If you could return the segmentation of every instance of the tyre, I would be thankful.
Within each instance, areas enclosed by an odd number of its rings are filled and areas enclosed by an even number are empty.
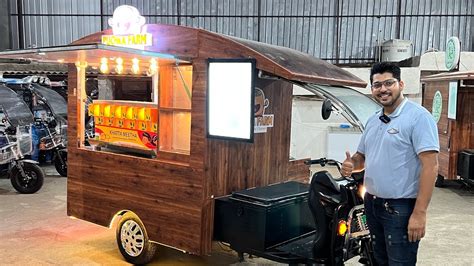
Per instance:
[[[133,213],[128,212],[121,218],[116,231],[116,238],[118,247],[122,255],[127,262],[134,264],[148,264],[153,258],[157,249],[157,244],[150,242],[143,224],[139,218]]]
[[[66,177],[67,177],[67,152],[63,151],[59,151],[57,156],[55,156],[54,161],[54,165],[56,170],[61,176]]]
[[[20,193],[25,194],[29,194],[37,192],[41,188],[43,184],[45,175],[42,169],[38,165],[31,163],[23,162],[23,171],[25,175],[23,176],[20,170],[17,165],[13,170],[10,175],[11,183],[14,188]]]

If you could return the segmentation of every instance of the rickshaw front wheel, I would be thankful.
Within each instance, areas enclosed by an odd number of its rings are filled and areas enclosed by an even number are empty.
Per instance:
[[[123,215],[118,225],[116,232],[116,238],[118,247],[125,260],[133,264],[146,264],[150,262],[155,255],[157,248],[157,244],[149,241],[149,239],[144,226],[138,216],[128,211],[127,213]]]
[[[54,159],[54,165],[56,170],[61,176],[66,177],[67,177],[67,152],[63,151],[59,151],[59,155],[57,155]],[[60,157],[61,155],[61,159]]]
[[[11,184],[19,193],[26,194],[31,194],[37,192],[42,187],[44,180],[44,173],[42,169],[38,165],[31,163],[27,162],[23,162],[23,170],[24,174],[23,176],[18,166],[15,166],[10,175]]]

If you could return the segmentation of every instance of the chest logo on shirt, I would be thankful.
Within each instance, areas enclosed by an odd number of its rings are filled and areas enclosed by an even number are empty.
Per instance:
[[[398,134],[399,132],[399,130],[394,128],[392,128],[386,131],[390,134]]]

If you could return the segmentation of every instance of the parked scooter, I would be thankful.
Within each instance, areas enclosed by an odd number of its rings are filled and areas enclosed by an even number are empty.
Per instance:
[[[363,173],[352,174],[352,177],[342,177],[338,179],[334,179],[328,171],[319,171],[314,174],[311,181],[309,196],[309,206],[312,213],[316,227],[316,233],[313,244],[313,258],[316,262],[332,265],[341,265],[346,261],[356,256],[360,256],[359,263],[370,265],[374,265],[374,261],[369,231],[366,220],[365,211],[363,203],[363,196],[365,192],[363,185]],[[331,159],[322,158],[307,161],[306,164],[318,164],[322,166],[329,165],[336,166],[340,172],[340,163]]]
[[[56,130],[57,126],[55,120],[48,120],[46,115],[41,113],[45,111],[35,111],[35,127],[42,130],[46,134],[39,140],[39,157],[40,157],[39,161],[47,161],[46,156],[52,156],[51,160],[54,165],[57,172],[62,176],[67,177],[67,149],[65,145],[66,141],[63,134],[62,134]]]
[[[1,176],[10,178],[12,186],[19,192],[26,194],[35,193],[42,187],[45,174],[42,169],[38,166],[36,161],[25,159],[25,155],[31,154],[32,146],[31,131],[30,126],[33,121],[33,118],[27,107],[12,90],[0,84],[0,172]]]
[[[38,162],[43,163],[51,161],[54,165],[58,173],[62,176],[67,176],[67,139],[66,135],[67,127],[67,104],[63,97],[55,91],[47,87],[50,82],[46,77],[29,76],[23,79],[4,79],[3,81],[20,96],[26,103],[35,117],[35,134],[39,134],[41,138],[38,144],[39,146],[33,148],[39,149]],[[51,155],[53,158],[46,158]]]

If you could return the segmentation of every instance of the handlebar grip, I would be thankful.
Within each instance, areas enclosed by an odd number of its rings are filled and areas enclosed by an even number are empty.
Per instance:
[[[320,158],[322,159],[318,159],[308,160],[304,162],[306,165],[310,165],[317,164],[325,163],[327,160],[324,158]]]

